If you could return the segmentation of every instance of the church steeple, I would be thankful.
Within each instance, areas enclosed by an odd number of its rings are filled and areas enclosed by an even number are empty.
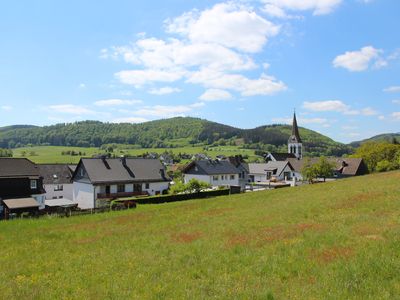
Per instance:
[[[300,136],[295,112],[294,113],[293,118],[292,129],[292,133],[288,141],[288,153],[294,154],[298,159],[301,159],[302,157],[303,152],[302,141]]]
[[[295,142],[302,143],[302,140],[301,140],[297,123],[296,115],[294,111],[292,126],[292,134],[290,138],[290,141]]]

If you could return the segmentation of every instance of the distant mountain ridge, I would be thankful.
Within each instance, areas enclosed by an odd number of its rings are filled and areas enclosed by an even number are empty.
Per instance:
[[[382,142],[380,141],[392,142],[395,138],[399,143],[400,141],[400,132],[396,133],[389,133],[381,134],[374,136],[370,138],[359,141],[355,141],[349,144],[354,147],[359,147],[362,143],[369,142]]]
[[[206,145],[243,144],[249,148],[262,149],[266,145],[284,148],[291,133],[291,125],[266,125],[251,129],[242,129],[202,119],[189,117],[176,117],[174,118],[152,121],[139,124],[119,123],[104,123],[97,121],[86,121],[40,127],[36,126],[22,125],[9,126],[0,128],[0,148],[13,148],[28,145],[81,146],[86,147],[91,146],[98,147],[104,144],[114,143],[119,144],[129,144],[144,148],[160,147],[161,148],[190,146],[196,144]],[[351,151],[350,147],[311,130],[304,128],[300,128],[300,134],[307,152],[328,155],[340,155]]]

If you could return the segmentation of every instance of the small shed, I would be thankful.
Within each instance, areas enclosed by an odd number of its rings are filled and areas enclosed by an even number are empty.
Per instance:
[[[40,205],[34,198],[19,198],[15,199],[9,199],[3,200],[4,208],[4,217],[7,221],[8,218],[9,220],[10,214],[22,215],[20,214],[26,212],[36,215],[38,214]]]

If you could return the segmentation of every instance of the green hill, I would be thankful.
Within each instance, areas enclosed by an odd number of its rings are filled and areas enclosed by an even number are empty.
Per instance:
[[[400,133],[385,133],[387,134],[382,134],[374,136],[370,138],[360,141],[356,141],[351,143],[350,145],[354,147],[359,147],[362,143],[369,142],[392,142],[395,140],[400,143]]]
[[[399,171],[371,175],[332,182],[284,189],[157,205],[141,205],[135,210],[59,219],[21,220],[0,223],[0,260],[1,268],[0,277],[1,297],[5,299],[302,299],[397,299],[400,294],[400,230]]]
[[[23,127],[13,126],[5,128],[0,128],[0,148],[14,148],[29,145],[38,145],[94,147],[112,143],[137,145],[138,148],[157,148],[180,147],[191,145],[210,145],[214,144],[227,145],[245,144],[247,148],[262,149],[266,145],[277,147],[285,146],[291,133],[291,126],[285,125],[275,125],[263,126],[252,129],[241,129],[197,118],[183,117],[174,118],[154,121],[137,124],[125,124],[104,123],[96,121],[88,121],[40,127]],[[307,151],[312,154],[339,155],[350,152],[350,148],[316,132],[305,128],[299,128]]]

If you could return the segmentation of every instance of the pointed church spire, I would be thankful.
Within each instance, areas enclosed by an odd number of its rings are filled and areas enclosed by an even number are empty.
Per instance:
[[[299,131],[297,123],[296,115],[295,111],[293,117],[292,130],[292,134],[290,138],[290,141],[293,142],[302,143],[299,132]]]

